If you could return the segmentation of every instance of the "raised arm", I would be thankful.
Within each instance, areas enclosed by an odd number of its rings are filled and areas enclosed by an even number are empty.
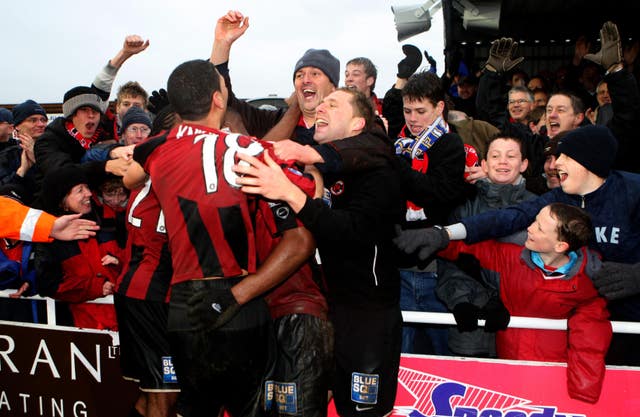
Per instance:
[[[139,35],[128,35],[125,39],[122,47],[114,57],[110,59],[106,66],[97,74],[93,82],[93,86],[97,88],[102,93],[105,93],[100,95],[103,100],[108,100],[115,77],[118,71],[127,59],[145,50],[149,45],[149,40],[143,40]]]

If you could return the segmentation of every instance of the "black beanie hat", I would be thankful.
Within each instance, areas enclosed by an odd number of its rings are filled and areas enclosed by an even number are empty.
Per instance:
[[[152,123],[150,118],[146,111],[141,108],[136,106],[132,106],[126,112],[122,119],[122,132],[124,132],[127,128],[129,126],[136,123],[143,124],[150,128],[152,127]]]
[[[297,62],[294,68],[294,78],[296,72],[300,69],[308,66],[320,69],[329,79],[334,86],[338,87],[340,76],[340,61],[335,57],[326,49],[308,49],[302,57]]]
[[[103,114],[104,114],[108,106],[108,102],[102,100],[94,88],[83,86],[79,86],[73,88],[65,93],[63,100],[63,114],[65,118],[71,117],[77,109],[84,106],[88,106]]]
[[[43,183],[42,194],[42,204],[44,210],[54,215],[59,215],[63,213],[62,202],[64,198],[75,185],[82,184],[88,184],[89,182],[84,170],[78,166],[72,165],[58,168],[46,176]]]
[[[17,126],[30,116],[35,115],[41,115],[47,118],[46,112],[42,106],[32,100],[27,100],[22,103],[15,106],[12,111],[13,116],[13,120],[14,126]]]
[[[616,139],[608,128],[604,126],[594,125],[587,125],[589,126],[580,127],[568,132],[564,137],[559,140],[557,148],[557,153],[567,155],[585,167],[585,168],[599,177],[604,178],[608,176],[617,154],[618,144]]]

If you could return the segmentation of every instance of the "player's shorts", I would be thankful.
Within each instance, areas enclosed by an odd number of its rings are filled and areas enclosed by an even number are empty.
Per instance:
[[[176,392],[180,391],[173,368],[167,329],[168,303],[140,300],[114,293],[114,303],[119,324],[120,350],[120,358],[123,377],[138,382],[141,390],[147,392]]]
[[[207,292],[214,295],[222,289],[231,287],[241,279],[235,278],[227,279],[186,281],[172,286],[169,316],[169,332],[176,371],[180,378],[181,398],[178,406],[180,415],[186,417],[204,417],[215,416],[222,406],[234,417],[262,416],[266,414],[262,396],[264,383],[272,374],[275,361],[275,336],[266,302],[260,298],[252,300],[242,306],[231,320],[223,326],[215,330],[206,329],[199,331],[191,329],[187,312],[187,301],[195,292]]]
[[[365,310],[343,306],[332,306],[331,316],[334,327],[335,340],[334,353],[336,367],[333,385],[334,403],[341,417],[360,416],[383,416],[393,410],[396,395],[401,346],[402,322],[401,309],[397,306],[375,310]]]
[[[278,348],[275,371],[271,380],[267,381],[265,385],[265,394],[266,408],[272,410],[274,415],[287,416],[322,417],[327,415],[327,394],[330,388],[332,366],[333,332],[332,325],[328,320],[305,314],[290,314],[274,320]]]

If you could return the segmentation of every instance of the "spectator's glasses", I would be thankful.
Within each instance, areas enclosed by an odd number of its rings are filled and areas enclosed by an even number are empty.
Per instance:
[[[509,100],[508,103],[509,105],[516,104],[522,104],[530,102],[530,100],[524,99],[518,99],[516,100]]]
[[[145,126],[143,127],[138,127],[132,126],[134,127],[129,127],[125,130],[129,133],[133,134],[137,134],[139,133],[143,135],[147,135],[150,133],[151,129]]]
[[[114,190],[103,191],[102,194],[103,198],[108,198],[110,199],[118,197],[126,196],[127,192],[123,189],[119,188]]]

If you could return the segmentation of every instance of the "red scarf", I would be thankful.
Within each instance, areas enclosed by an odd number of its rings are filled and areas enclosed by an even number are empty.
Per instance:
[[[97,130],[91,138],[86,138],[81,134],[70,120],[65,121],[65,126],[69,135],[76,139],[83,148],[87,150],[96,142],[100,132]]]

